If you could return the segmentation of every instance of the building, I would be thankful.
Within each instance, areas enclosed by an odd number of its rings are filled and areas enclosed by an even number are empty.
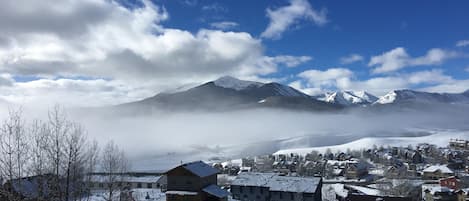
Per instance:
[[[219,170],[201,161],[194,162],[183,164],[170,170],[165,173],[167,178],[166,195],[166,200],[169,201],[226,201],[229,194],[226,190],[221,189],[217,184],[217,175]]]
[[[119,186],[123,188],[135,189],[138,188],[145,188],[149,189],[154,188],[161,188],[161,186],[158,182],[161,176],[159,175],[154,175],[146,174],[148,175],[130,174],[117,175],[116,186]],[[91,176],[89,183],[89,187],[93,190],[101,190],[109,187],[108,176],[101,174],[96,174]]]
[[[447,187],[447,188],[455,190],[456,189],[460,189],[461,187],[461,180],[458,178],[454,176],[451,176],[451,177],[440,179],[440,186]]]
[[[321,192],[322,186],[322,178],[318,177],[302,177],[280,176],[274,173],[243,173],[238,175],[231,185],[231,192],[234,199],[246,201],[258,200],[267,201],[318,201],[322,200],[322,196]]]
[[[426,179],[437,179],[446,178],[452,176],[454,176],[454,172],[445,165],[433,165],[428,167],[423,170],[423,178]]]

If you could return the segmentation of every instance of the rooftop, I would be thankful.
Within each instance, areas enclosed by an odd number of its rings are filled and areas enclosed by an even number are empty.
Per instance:
[[[279,176],[273,173],[240,173],[233,182],[232,185],[245,186],[255,186],[266,187],[270,189],[270,191],[295,192],[300,192],[312,193],[316,192],[317,187],[321,179],[316,177],[301,177]]]

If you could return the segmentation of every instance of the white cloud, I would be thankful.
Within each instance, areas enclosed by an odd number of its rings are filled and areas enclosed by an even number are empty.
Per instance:
[[[63,90],[56,90],[78,85],[99,85],[114,86],[118,82],[120,87],[113,87],[118,91],[112,96],[119,96],[114,103],[121,103],[128,96],[135,100],[143,98],[158,92],[184,85],[203,82],[224,75],[232,75],[242,78],[257,79],[261,76],[276,72],[280,66],[292,67],[311,60],[311,57],[297,57],[285,55],[275,56],[268,56],[263,53],[264,48],[260,40],[245,32],[232,32],[202,29],[194,33],[185,30],[165,28],[160,23],[170,17],[164,8],[155,5],[149,1],[143,1],[143,7],[128,9],[113,1],[97,0],[72,1],[68,0],[57,2],[50,0],[35,2],[7,2],[0,7],[0,51],[0,72],[13,76],[28,76],[44,78],[39,81],[16,83],[11,78],[0,77],[1,86],[9,87],[8,91],[1,91],[0,95],[9,100],[33,100],[47,93],[35,93],[29,90],[40,84],[39,90],[57,92],[55,97],[64,96]],[[111,103],[109,98],[90,98],[90,105]],[[137,91],[147,91],[129,96],[126,88]],[[71,87],[68,97],[80,94],[72,92],[81,88]],[[73,101],[79,100],[74,98],[56,98],[52,100]],[[72,79],[54,80],[58,77],[76,77]],[[95,92],[105,97],[110,93]],[[84,77],[92,80],[74,80]],[[20,94],[24,94],[29,98],[23,98]]]
[[[222,21],[220,22],[214,22],[210,24],[211,27],[222,30],[227,30],[235,28],[239,26],[239,24],[235,22],[227,21]]]
[[[364,57],[358,54],[350,54],[350,55],[340,58],[340,63],[343,64],[349,64],[361,61],[365,60],[364,59]]]
[[[456,46],[458,47],[462,47],[469,46],[469,40],[459,40],[461,41],[457,41]]]
[[[414,66],[433,65],[438,65],[442,63],[447,59],[454,58],[460,56],[458,52],[449,51],[437,48],[431,49],[423,56],[414,58],[409,55],[404,48],[398,47],[382,54],[377,56],[373,56],[367,66],[373,67],[372,72],[377,74],[382,73],[386,73],[396,71],[406,67]]]
[[[274,10],[269,8],[267,10],[267,16],[270,20],[269,24],[265,31],[261,33],[261,37],[265,38],[276,39],[281,38],[283,32],[284,32],[292,25],[299,22],[301,20],[307,20],[313,22],[318,25],[322,25],[326,24],[328,20],[326,16],[326,12],[325,8],[320,11],[315,10],[310,4],[307,0],[290,0],[290,5],[282,7]]]
[[[265,57],[265,62],[270,63],[272,63],[278,65],[284,65],[287,67],[295,67],[302,64],[312,60],[313,58],[309,56],[298,56],[282,55],[278,55],[280,56],[270,57]]]
[[[15,82],[14,80],[10,74],[0,74],[0,87],[5,86],[10,86]]]
[[[226,7],[218,3],[212,3],[214,4],[204,5],[202,8],[202,10],[206,11],[221,12],[226,12],[229,10]]]
[[[333,90],[364,90],[377,95],[383,95],[391,90],[400,89],[415,88],[428,91],[436,91],[437,88],[441,93],[444,89],[450,92],[460,92],[469,87],[463,85],[468,82],[464,80],[454,80],[451,76],[445,75],[443,71],[438,69],[430,70],[386,76],[373,77],[362,80],[357,79],[352,71],[344,68],[331,68],[323,71],[319,70],[309,70],[298,74],[299,80],[296,80],[289,85],[311,95],[315,95]],[[421,85],[428,86],[423,88],[422,89]],[[455,87],[451,90],[451,86]]]
[[[469,66],[464,69],[466,70],[464,71],[469,72]]]

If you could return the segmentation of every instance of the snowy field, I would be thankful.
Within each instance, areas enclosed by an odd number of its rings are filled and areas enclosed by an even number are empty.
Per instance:
[[[158,189],[145,189],[141,188],[143,189],[132,189],[132,194],[135,200],[138,201],[165,201],[166,199],[165,193],[163,193]],[[106,201],[105,196],[107,195],[105,191],[93,191],[89,201]],[[117,196],[115,200],[118,200]]]
[[[332,146],[310,147],[305,148],[283,149],[278,151],[274,153],[274,155],[285,154],[290,154],[292,153],[301,155],[305,155],[313,151],[324,152],[329,149],[333,152],[344,151],[348,149],[353,150],[357,150],[371,148],[374,146],[400,146],[405,147],[409,145],[415,146],[420,143],[425,143],[434,144],[441,147],[446,147],[451,139],[469,139],[469,131],[433,131],[431,135],[418,137],[368,137],[353,141],[348,143],[337,145]]]

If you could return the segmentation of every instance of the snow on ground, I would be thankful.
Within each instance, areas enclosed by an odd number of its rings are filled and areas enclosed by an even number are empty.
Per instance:
[[[133,193],[132,194],[136,201],[165,201],[166,197],[165,193],[161,192],[160,189],[145,189],[141,188],[143,189],[132,189]],[[106,201],[105,197],[107,192],[103,191],[93,191],[91,196],[89,197],[91,201]],[[146,199],[147,195],[149,196],[149,199]],[[119,193],[116,193],[116,195],[119,195]],[[116,200],[118,200],[117,196]]]
[[[274,155],[287,154],[294,154],[305,155],[313,151],[324,152],[329,149],[333,152],[344,151],[348,149],[355,150],[371,148],[375,145],[378,146],[400,146],[405,147],[409,145],[415,146],[420,143],[428,143],[438,145],[436,146],[446,147],[451,139],[458,138],[465,139],[469,139],[469,131],[435,131],[432,135],[417,137],[368,137],[347,143],[339,145],[316,147],[286,149],[280,150],[274,153]]]

